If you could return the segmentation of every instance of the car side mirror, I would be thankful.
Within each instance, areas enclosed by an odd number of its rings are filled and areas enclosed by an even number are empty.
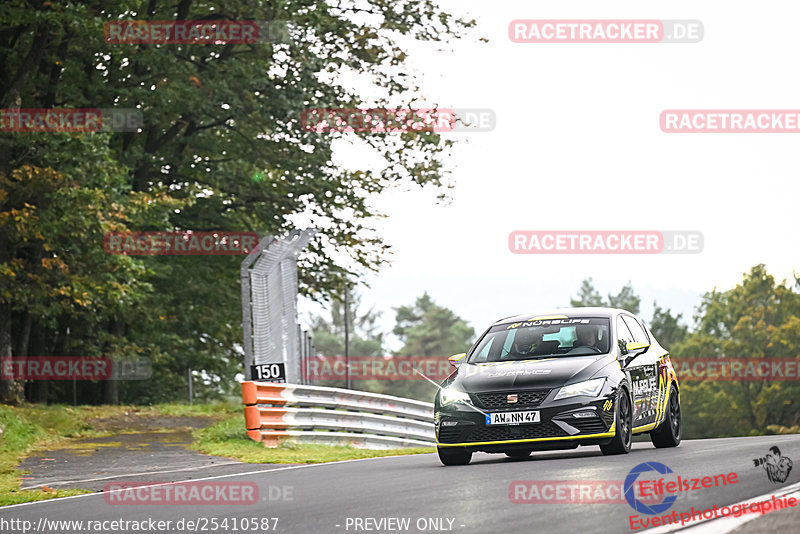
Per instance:
[[[459,366],[463,361],[466,356],[466,353],[461,353],[449,357],[448,360],[450,364],[457,368],[459,367]]]
[[[622,367],[627,367],[635,357],[647,351],[650,345],[646,343],[636,342],[626,342],[619,339],[618,344],[620,356],[618,358],[621,362]]]
[[[625,345],[626,351],[626,355],[629,357],[633,357],[646,352],[649,348],[651,344],[639,342],[630,342]]]

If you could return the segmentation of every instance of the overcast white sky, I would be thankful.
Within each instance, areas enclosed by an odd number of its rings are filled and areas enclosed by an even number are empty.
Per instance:
[[[777,279],[790,278],[793,270],[800,270],[797,224],[799,134],[664,134],[659,128],[659,114],[666,109],[800,109],[800,72],[794,65],[793,51],[800,49],[800,32],[795,31],[800,10],[795,2],[644,2],[439,0],[449,11],[473,16],[479,25],[472,39],[454,44],[454,51],[437,52],[434,45],[414,45],[411,59],[431,100],[453,108],[491,108],[497,113],[497,128],[490,133],[445,134],[461,141],[451,160],[453,188],[451,204],[438,206],[432,192],[414,191],[382,196],[375,204],[390,216],[379,225],[394,251],[393,264],[369,279],[371,288],[361,290],[365,302],[383,311],[387,330],[394,324],[393,307],[411,303],[425,291],[468,321],[478,332],[500,317],[568,304],[584,277],[592,277],[601,293],[615,292],[630,280],[643,301],[641,315],[649,321],[653,299],[690,319],[702,293],[713,288],[729,289],[754,265],[763,262]],[[705,27],[704,41],[694,44],[516,44],[507,39],[508,22],[515,19],[700,19]],[[705,235],[705,250],[697,255],[513,255],[506,243],[512,230],[564,230],[697,230]],[[358,158],[358,153],[344,153],[341,158]],[[487,36],[489,43],[477,42],[478,36]]]

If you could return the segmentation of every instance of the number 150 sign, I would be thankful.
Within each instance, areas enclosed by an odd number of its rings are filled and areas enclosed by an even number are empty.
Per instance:
[[[253,380],[271,382],[282,383],[286,383],[285,364],[283,363],[269,363],[251,366],[251,375]]]

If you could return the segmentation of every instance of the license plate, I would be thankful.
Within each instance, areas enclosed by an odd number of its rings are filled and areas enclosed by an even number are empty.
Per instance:
[[[540,411],[521,411],[519,412],[502,412],[486,414],[486,425],[509,425],[527,423],[536,423],[540,422]]]

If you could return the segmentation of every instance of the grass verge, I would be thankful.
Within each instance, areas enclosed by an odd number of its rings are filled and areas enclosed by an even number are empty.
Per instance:
[[[76,439],[100,437],[121,433],[112,423],[132,414],[143,417],[168,417],[201,416],[218,418],[223,415],[241,411],[241,406],[235,403],[222,404],[202,404],[198,405],[168,404],[149,406],[85,406],[73,407],[61,405],[44,405],[30,404],[17,407],[0,405],[0,484],[0,506],[67,496],[90,492],[86,490],[69,490],[49,488],[20,491],[21,477],[26,473],[16,468],[18,464],[34,451],[61,447]]]
[[[45,489],[20,491],[21,480],[20,475],[24,473],[15,467],[23,460],[27,454],[36,449],[43,448],[57,443],[68,436],[79,436],[92,430],[78,420],[63,406],[56,406],[45,409],[30,409],[0,406],[0,426],[3,432],[0,438],[0,505],[7,505],[73,495],[87,492],[83,490],[63,490]]]
[[[193,449],[206,454],[226,457],[249,463],[298,464],[310,464],[364,458],[431,453],[436,451],[433,447],[380,450],[361,449],[349,446],[332,446],[317,444],[303,444],[287,441],[275,448],[265,448],[262,443],[251,440],[245,433],[245,424],[243,415],[229,417],[209,427],[195,431]]]

